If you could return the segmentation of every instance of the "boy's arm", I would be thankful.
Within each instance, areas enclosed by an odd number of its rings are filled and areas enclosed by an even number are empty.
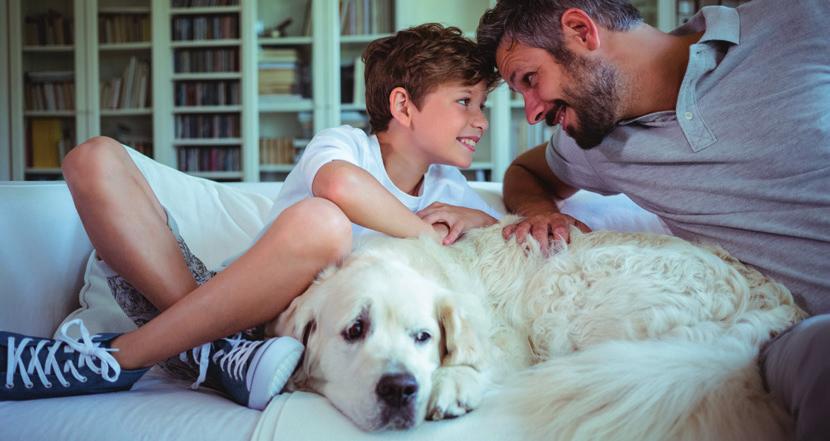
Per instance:
[[[425,234],[438,238],[432,226],[422,220],[405,206],[370,174],[362,168],[343,160],[334,160],[321,167],[313,178],[312,191],[315,196],[327,199],[336,204],[352,222],[367,228],[396,237],[415,237]]]
[[[545,156],[547,144],[542,144],[529,150],[515,159],[505,173],[503,191],[504,202],[509,211],[525,217],[519,222],[504,228],[503,233],[505,240],[514,235],[519,243],[523,242],[528,234],[534,237],[543,249],[547,251],[551,237],[569,240],[568,226],[573,225],[586,232],[591,231],[585,224],[568,215],[559,212],[555,200],[567,199],[578,190],[561,181],[549,168]]]

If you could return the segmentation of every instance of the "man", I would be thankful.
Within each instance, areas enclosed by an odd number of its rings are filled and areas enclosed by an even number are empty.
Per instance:
[[[644,24],[637,10],[625,0],[502,0],[481,19],[477,36],[479,44],[511,88],[523,95],[527,122],[560,126],[548,144],[537,146],[516,159],[505,174],[504,195],[506,206],[526,219],[504,229],[504,235],[522,241],[530,234],[546,249],[552,237],[567,238],[570,224],[588,231],[588,226],[558,211],[554,200],[567,198],[580,188],[606,194],[624,193],[641,206],[657,214],[676,235],[692,241],[718,243],[735,256],[789,287],[801,306],[814,316],[777,337],[762,350],[760,365],[770,391],[781,398],[796,420],[798,440],[826,439],[830,430],[830,263],[830,38],[821,31],[830,20],[830,3],[825,0],[792,0],[784,7],[774,0],[755,0],[736,8],[708,7],[669,35]]]

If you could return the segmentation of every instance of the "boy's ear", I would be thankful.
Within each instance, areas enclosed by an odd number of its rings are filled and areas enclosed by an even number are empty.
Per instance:
[[[599,29],[593,20],[587,13],[580,9],[576,8],[571,8],[562,13],[561,20],[565,37],[566,45],[571,44],[570,48],[572,52],[586,52],[595,50],[600,47],[600,40]]]
[[[409,94],[405,88],[401,87],[396,87],[390,92],[389,99],[390,112],[393,119],[405,127],[409,127],[411,124],[412,112],[413,104]]]

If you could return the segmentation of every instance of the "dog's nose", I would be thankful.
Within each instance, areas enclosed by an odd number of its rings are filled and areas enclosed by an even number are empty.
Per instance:
[[[396,374],[390,374],[382,376],[379,381],[376,388],[376,393],[381,400],[392,407],[398,408],[406,406],[412,401],[417,394],[418,390],[418,384],[414,376],[408,373],[400,373]]]

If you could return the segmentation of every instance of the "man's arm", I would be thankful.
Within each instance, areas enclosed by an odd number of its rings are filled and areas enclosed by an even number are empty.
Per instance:
[[[315,196],[327,199],[336,204],[353,223],[396,237],[414,237],[424,234],[436,235],[432,226],[422,220],[405,206],[370,174],[363,169],[346,161],[334,160],[321,167],[315,176],[312,185],[312,191]]]
[[[554,238],[569,240],[569,226],[574,225],[584,232],[591,231],[585,224],[565,214],[560,213],[555,201],[565,199],[574,194],[578,190],[561,181],[550,169],[545,158],[546,143],[531,149],[516,158],[505,172],[503,194],[505,205],[509,211],[525,218],[521,222],[503,228],[503,235],[506,239],[515,235],[517,241],[523,243],[528,233],[535,238],[544,251],[548,250],[550,240]]]

